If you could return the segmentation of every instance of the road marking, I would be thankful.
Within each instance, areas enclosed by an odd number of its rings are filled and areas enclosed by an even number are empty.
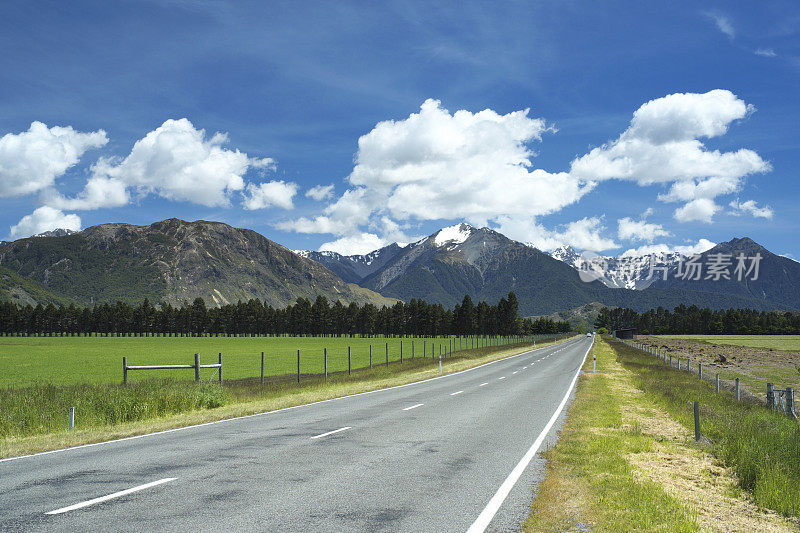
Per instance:
[[[417,404],[404,408],[403,411],[408,411],[424,405],[423,403],[418,403],[420,404]]]
[[[483,510],[467,531],[467,533],[483,533],[487,528],[513,487],[538,451],[552,427],[565,407],[590,350],[591,345],[587,350],[561,402],[544,428],[532,445],[508,476]]]
[[[502,377],[497,378],[500,380],[506,379],[506,376],[502,376]]]
[[[160,480],[138,486],[118,492],[89,500],[66,507],[54,510],[46,513],[48,515],[55,515],[75,510],[123,496],[162,484],[177,479],[175,478],[165,478]]]
[[[485,383],[482,383],[478,386],[481,387],[488,385],[488,382],[483,382]]]
[[[313,436],[312,435],[311,439],[316,439],[331,435],[337,433],[350,429],[353,429],[350,427],[344,427],[336,430],[330,431],[319,435]]]
[[[464,392],[463,390],[459,390],[461,391],[454,392],[449,395],[454,396],[460,394]]]
[[[188,430],[202,428],[208,426],[239,421],[251,418],[278,414],[283,412],[315,406],[361,396],[375,394],[391,390],[415,386],[473,371],[488,366],[552,348],[554,344],[537,348],[492,361],[473,367],[439,376],[394,386],[375,389],[363,392],[277,409],[206,422],[121,438],[34,453],[4,458],[0,458],[0,463],[71,451],[123,442]],[[573,342],[569,340],[560,342]]]
[[[512,375],[517,373],[517,371],[513,371],[512,374]]]

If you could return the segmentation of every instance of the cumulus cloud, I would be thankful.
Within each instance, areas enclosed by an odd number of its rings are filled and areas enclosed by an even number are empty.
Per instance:
[[[689,93],[672,94],[646,103],[635,112],[630,126],[618,139],[592,150],[587,154],[574,160],[569,173],[585,180],[603,180],[616,179],[633,181],[642,186],[657,184],[670,185],[668,193],[659,196],[660,200],[670,202],[684,201],[688,203],[675,211],[674,216],[678,221],[707,220],[717,211],[712,200],[719,195],[732,193],[740,189],[744,176],[771,171],[771,166],[752,150],[742,149],[732,152],[709,151],[699,139],[716,137],[725,134],[732,122],[746,117],[754,109],[728,90],[713,90],[703,94]]]
[[[759,207],[754,200],[750,200],[740,203],[738,199],[737,199],[729,203],[729,206],[734,209],[733,214],[740,215],[738,214],[746,213],[758,218],[765,218],[770,219],[773,217],[774,213],[770,206]]]
[[[84,153],[88,150],[104,146],[109,141],[103,130],[87,133],[78,132],[71,127],[49,127],[35,120],[27,131],[16,134],[9,133],[0,138],[0,197],[13,197],[35,193],[53,186],[56,179],[64,174],[71,167],[77,164]]]
[[[46,206],[43,206],[38,208],[31,214],[25,216],[15,225],[11,227],[10,232],[11,239],[17,239],[27,237],[44,232],[62,228],[76,231],[81,229],[81,220],[79,216],[75,214],[64,214],[61,210]]]
[[[677,253],[687,256],[699,254],[713,248],[716,244],[708,239],[702,238],[695,244],[670,246],[665,244],[646,245],[636,248],[629,249],[622,253],[620,257],[636,257],[648,255],[657,255]]]
[[[343,255],[363,255],[389,244],[386,240],[373,233],[357,233],[359,234],[350,235],[324,244],[320,247],[320,251],[334,251]]]
[[[262,209],[274,206],[286,209],[293,209],[293,197],[297,194],[298,187],[295,183],[280,181],[273,181],[257,184],[248,184],[247,189],[247,194],[243,202],[244,208],[250,210]]]
[[[330,184],[328,185],[319,185],[315,186],[308,190],[305,194],[306,197],[309,197],[317,201],[320,201],[334,197],[333,196],[334,184]]]
[[[664,229],[662,225],[653,223],[646,222],[646,217],[653,213],[652,208],[648,208],[642,216],[641,220],[634,220],[629,217],[625,217],[618,220],[618,238],[625,240],[640,240],[652,243],[657,237],[670,236],[670,232]]]
[[[681,222],[689,222],[698,221],[707,223],[711,222],[714,215],[720,208],[713,200],[706,198],[699,198],[689,202],[685,205],[677,209],[674,214],[675,219]]]
[[[184,201],[207,206],[229,206],[233,194],[245,189],[245,174],[252,169],[271,170],[276,166],[271,158],[252,158],[238,150],[231,150],[224,146],[228,141],[227,134],[217,132],[208,139],[205,130],[196,128],[188,119],[170,119],[135,143],[128,155],[124,158],[102,157],[91,167],[91,175],[82,192],[72,199],[50,192],[44,194],[44,203],[56,208],[82,210],[125,206],[134,194],[140,197],[153,194],[175,201]],[[264,195],[257,192],[248,197],[250,207],[266,202]],[[286,191],[282,191],[272,204],[286,206]],[[266,191],[274,191],[275,185],[260,184],[254,187],[267,186]],[[288,204],[291,208],[291,195]]]
[[[436,100],[429,99],[422,104],[419,111],[402,120],[381,122],[359,139],[354,169],[348,178],[351,187],[337,200],[326,207],[321,215],[284,222],[278,227],[305,233],[330,233],[341,236],[356,236],[364,231],[360,228],[387,217],[394,221],[450,219],[463,219],[481,227],[502,216],[528,217],[552,213],[576,201],[594,186],[563,172],[553,173],[533,168],[531,142],[540,141],[544,133],[552,130],[543,119],[529,117],[529,110],[516,111],[503,115],[489,109],[475,113],[463,110],[450,113]]]
[[[519,217],[498,217],[498,231],[515,240],[528,243],[543,251],[551,251],[561,246],[567,245],[579,250],[587,250],[595,252],[612,249],[620,247],[616,242],[602,235],[606,229],[601,217],[588,217],[568,223],[552,230],[544,227],[533,218],[524,220]]]

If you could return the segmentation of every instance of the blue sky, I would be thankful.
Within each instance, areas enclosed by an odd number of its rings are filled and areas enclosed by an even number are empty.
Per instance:
[[[774,252],[798,258],[800,135],[800,10],[796,2],[672,3],[520,2],[486,3],[452,2],[321,3],[152,1],[148,2],[4,2],[0,10],[0,238],[18,237],[55,225],[83,227],[106,222],[146,224],[168,217],[215,220],[253,229],[290,248],[362,251],[390,241],[413,239],[460,220],[490,226],[546,249],[562,243],[612,253],[649,246],[688,247],[748,235]],[[333,184],[333,190],[315,189],[318,199],[306,195],[311,188]]]

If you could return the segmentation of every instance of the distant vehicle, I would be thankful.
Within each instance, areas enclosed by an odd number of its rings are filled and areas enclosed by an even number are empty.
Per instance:
[[[587,333],[586,335],[587,337],[591,337],[592,335],[591,333]]]

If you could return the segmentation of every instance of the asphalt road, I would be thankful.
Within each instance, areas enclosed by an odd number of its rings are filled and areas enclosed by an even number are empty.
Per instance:
[[[534,484],[544,476],[539,452],[552,443],[579,369],[593,339],[583,336],[469,370],[403,386],[272,412],[122,440],[0,461],[0,531],[425,531],[429,532],[517,530],[527,516]]]

